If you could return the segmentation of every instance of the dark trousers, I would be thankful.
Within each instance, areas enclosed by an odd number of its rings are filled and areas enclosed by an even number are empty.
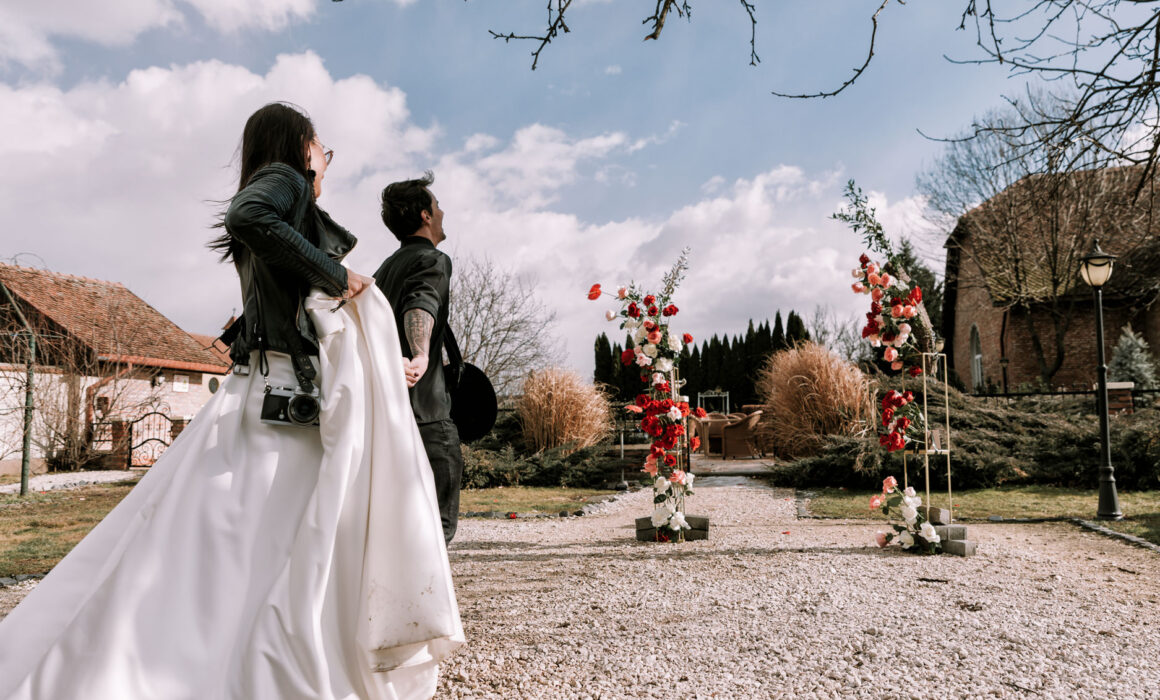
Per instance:
[[[459,508],[460,488],[464,466],[457,429],[451,419],[429,423],[420,423],[418,427],[434,476],[434,480],[443,529],[446,543],[450,543],[456,533]]]

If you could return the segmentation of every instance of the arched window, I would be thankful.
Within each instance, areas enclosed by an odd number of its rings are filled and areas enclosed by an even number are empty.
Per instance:
[[[977,325],[972,325],[970,335],[970,352],[972,384],[974,393],[980,393],[984,390],[983,359],[980,335]]]

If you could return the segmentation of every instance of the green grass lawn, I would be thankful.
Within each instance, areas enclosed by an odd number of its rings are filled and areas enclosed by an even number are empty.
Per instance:
[[[132,488],[132,484],[109,484],[32,494],[23,498],[12,495],[0,496],[0,577],[47,572],[84,537]]]
[[[516,486],[494,488],[465,490],[460,493],[460,512],[497,511],[502,513],[535,511],[553,513],[565,510],[570,511],[578,510],[594,497],[615,493],[614,491],[570,488],[549,488]]]
[[[0,496],[0,577],[47,572],[76,545],[132,488],[132,484],[109,484],[31,494],[23,498],[13,495]],[[594,497],[615,492],[587,489],[510,487],[462,491],[460,510],[469,511],[528,512],[537,511],[556,513],[562,510],[575,511]]]
[[[1074,517],[1094,520],[1098,503],[1097,491],[1040,486],[1025,486],[961,491],[953,494],[955,518],[983,519],[997,515],[1006,518]],[[1110,529],[1138,536],[1160,545],[1160,491],[1122,492],[1118,494],[1125,517],[1122,521],[1100,521]],[[834,488],[810,489],[817,495],[809,503],[810,513],[824,517],[885,519],[879,511],[869,511],[868,501],[875,491],[848,491]],[[946,492],[931,491],[931,505],[938,507],[947,507]]]

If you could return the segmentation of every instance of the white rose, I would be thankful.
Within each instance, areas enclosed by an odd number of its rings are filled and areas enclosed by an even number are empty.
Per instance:
[[[904,496],[910,498],[916,496],[916,492],[914,488],[907,486],[903,492]]]
[[[674,406],[667,414],[670,419],[675,422],[680,422],[683,418],[681,410],[679,407]]]
[[[643,346],[643,350],[644,354],[651,358],[656,358],[658,353],[657,345],[652,344],[647,344]]]
[[[643,325],[637,329],[633,335],[634,344],[640,345],[647,335],[647,331],[644,330]]]
[[[613,310],[609,310],[607,311],[606,312],[606,319],[609,321],[614,321],[617,316],[616,312],[612,311]]]
[[[922,498],[918,496],[904,496],[903,500],[905,504],[911,508],[917,509],[922,503]]]
[[[903,505],[901,509],[901,514],[903,518],[908,525],[913,525],[917,518],[917,511],[912,507],[908,505]]]
[[[624,328],[627,330],[634,330],[640,326],[640,322],[636,319],[630,318],[625,319],[627,320],[624,323]]]
[[[658,476],[654,484],[654,487],[658,492],[663,493],[667,492],[670,487],[670,483],[667,478],[662,476]]]
[[[637,355],[636,359],[636,363],[641,367],[646,367],[652,365],[652,359],[645,354],[642,353]]]
[[[654,527],[659,528],[668,522],[673,513],[671,509],[665,504],[661,504],[656,507],[651,517],[651,521]]]
[[[671,349],[676,353],[680,353],[684,347],[681,338],[677,334],[670,332],[668,338],[668,342]]]
[[[686,529],[691,529],[682,512],[679,511],[672,514],[670,521],[670,527],[675,530]]]
[[[673,364],[671,359],[667,358],[661,358],[657,360],[655,365],[656,369],[660,372],[670,372],[673,368]]]
[[[920,534],[928,543],[939,543],[940,538],[932,524],[928,522],[925,522],[920,529]]]
[[[906,549],[912,547],[914,544],[914,538],[910,532],[902,532],[896,538],[902,548]]]
[[[654,385],[662,383],[665,381],[665,375],[660,372],[656,372],[652,375],[651,380]],[[659,360],[656,367],[659,369]]]
[[[695,475],[691,473],[686,473],[685,482],[685,487],[687,492],[691,492]]]

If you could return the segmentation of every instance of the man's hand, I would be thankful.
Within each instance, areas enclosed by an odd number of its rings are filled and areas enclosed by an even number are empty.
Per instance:
[[[425,373],[429,364],[429,359],[427,355],[416,355],[416,357],[409,360],[404,358],[405,379],[408,387],[414,387],[419,380]]]

